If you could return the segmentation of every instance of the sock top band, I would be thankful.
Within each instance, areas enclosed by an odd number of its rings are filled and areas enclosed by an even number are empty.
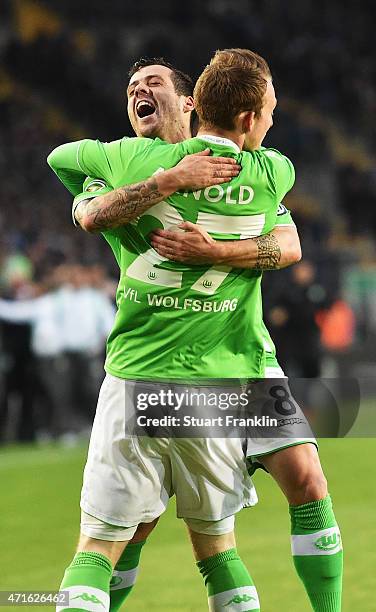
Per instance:
[[[216,568],[225,563],[229,561],[236,560],[241,560],[238,554],[236,548],[232,548],[197,562],[197,567],[204,577]]]
[[[111,561],[104,555],[100,553],[94,552],[77,552],[72,562],[71,567],[83,565],[93,565],[102,567],[107,570],[108,570],[111,575],[113,570]]]
[[[323,499],[307,503],[299,506],[290,506],[289,510],[291,516],[293,527],[305,529],[318,530],[330,527],[335,526],[336,522],[332,507],[332,503],[330,495],[328,495]]]

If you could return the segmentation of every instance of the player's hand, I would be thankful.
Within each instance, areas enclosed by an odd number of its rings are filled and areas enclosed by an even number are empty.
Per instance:
[[[209,264],[215,262],[216,254],[216,241],[211,238],[209,234],[198,225],[189,222],[185,222],[178,225],[175,230],[155,230],[151,235],[151,243],[154,249],[162,256],[170,260],[192,264]]]
[[[185,157],[173,168],[169,172],[173,175],[177,185],[177,191],[180,190],[194,191],[218,184],[228,182],[239,174],[241,167],[232,157],[214,157],[210,155],[210,149],[206,149],[196,154],[190,154]]]

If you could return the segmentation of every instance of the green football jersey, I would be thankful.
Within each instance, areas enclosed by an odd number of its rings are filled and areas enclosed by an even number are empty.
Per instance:
[[[109,192],[112,188],[106,186],[105,182],[103,180],[88,176],[84,183],[84,192],[75,198],[72,211],[73,223],[77,225],[74,215],[75,209],[80,200],[89,198]],[[263,320],[261,323],[263,339],[263,346],[266,353],[266,368],[276,368],[280,369],[280,365],[277,358],[276,347]],[[280,203],[277,210],[277,217],[275,227],[295,227],[295,224],[292,218],[291,212],[287,209],[283,203]]]
[[[128,184],[136,183],[177,164],[185,155],[201,151],[209,145],[214,155],[234,157],[242,167],[240,174],[228,183],[214,186],[194,192],[176,193],[148,210],[132,223],[103,233],[114,253],[120,268],[120,278],[117,294],[118,309],[113,329],[108,340],[105,370],[118,377],[141,379],[190,379],[263,377],[265,368],[265,329],[262,320],[261,283],[262,272],[254,270],[233,269],[229,266],[191,266],[166,260],[158,255],[151,246],[148,237],[155,228],[171,228],[186,220],[200,225],[215,239],[246,239],[268,232],[276,225],[278,206],[294,181],[294,170],[290,161],[276,150],[268,149],[243,153],[232,141],[212,136],[201,136],[173,145],[154,139],[126,138],[109,143],[87,140],[58,147],[49,157],[49,163],[58,176],[74,195],[79,195],[76,201]],[[86,182],[86,191],[82,187],[87,176],[97,176],[96,184]]]

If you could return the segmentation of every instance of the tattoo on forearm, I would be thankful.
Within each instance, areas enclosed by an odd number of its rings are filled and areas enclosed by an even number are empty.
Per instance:
[[[278,268],[281,257],[281,250],[277,238],[272,233],[254,238],[258,248],[258,253],[255,265],[255,269],[262,270],[272,270]]]
[[[75,217],[80,225],[83,218],[90,219],[90,225],[93,231],[101,231],[121,226],[133,220],[153,205],[160,202],[164,196],[158,189],[158,185],[156,179],[152,177],[146,181],[120,188],[103,196],[99,196],[91,200],[84,200],[78,206],[75,212]]]

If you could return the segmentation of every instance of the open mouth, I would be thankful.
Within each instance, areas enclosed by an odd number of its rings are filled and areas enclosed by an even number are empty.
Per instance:
[[[154,104],[152,102],[144,100],[142,100],[136,103],[136,111],[137,115],[139,118],[143,118],[151,115],[155,112],[156,108]]]

